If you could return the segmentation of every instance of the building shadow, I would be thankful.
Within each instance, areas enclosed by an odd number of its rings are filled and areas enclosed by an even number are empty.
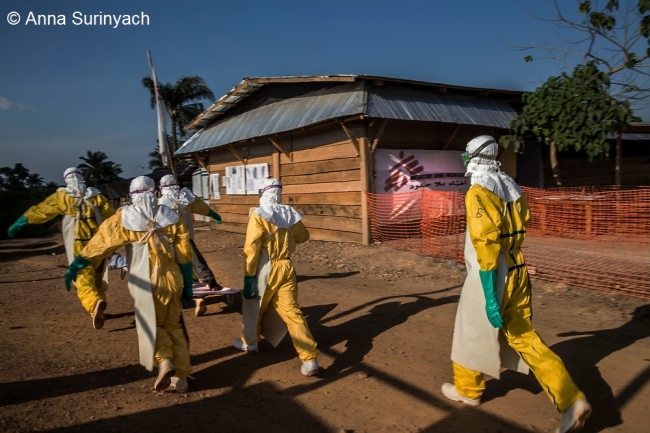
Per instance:
[[[297,275],[297,281],[298,283],[314,279],[323,279],[344,278],[361,273],[358,271],[350,271],[348,272],[333,273],[329,273],[326,275]]]
[[[145,379],[151,378],[152,374],[139,365],[127,365],[127,366],[73,375],[50,378],[26,380],[14,382],[0,383],[0,407],[33,401],[52,398],[94,390],[100,388],[110,388]]]
[[[650,380],[650,365],[638,375],[615,397],[610,386],[601,374],[597,364],[614,353],[633,345],[636,341],[650,337],[650,304],[635,308],[630,321],[619,327],[615,328],[590,331],[575,331],[557,334],[561,337],[578,337],[554,344],[550,348],[561,358],[578,387],[583,391],[592,407],[593,412],[583,431],[588,432],[599,432],[607,428],[622,424],[621,410]],[[526,376],[507,370],[501,376],[501,380],[490,380],[482,400],[486,401],[506,395],[512,389],[520,388],[536,394],[543,391],[531,372]]]
[[[424,296],[395,296],[402,299],[379,303],[372,307],[367,313],[335,326],[326,326],[319,321],[315,321],[317,315],[323,314],[323,308],[313,311],[311,306],[304,310],[308,318],[310,329],[319,343],[319,347],[326,348],[332,347],[345,340],[346,350],[334,359],[334,361],[325,372],[326,376],[331,377],[346,369],[359,364],[372,349],[375,338],[392,328],[404,323],[411,317],[428,309],[458,301],[458,296],[456,295],[439,298],[431,298]],[[408,299],[413,299],[409,303]]]

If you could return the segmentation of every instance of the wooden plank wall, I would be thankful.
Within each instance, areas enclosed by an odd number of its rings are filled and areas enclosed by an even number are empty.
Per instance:
[[[362,230],[361,209],[360,158],[356,148],[349,140],[336,143],[290,152],[291,159],[282,153],[259,157],[248,158],[247,164],[268,163],[270,173],[274,174],[278,168],[274,167],[279,159],[279,176],[283,184],[283,203],[292,205],[304,215],[303,222],[310,231],[312,239],[319,240],[360,243]],[[220,185],[221,200],[210,200],[210,204],[222,217],[223,223],[212,227],[222,230],[245,233],[250,208],[259,206],[259,197],[255,195],[225,195],[225,187]],[[210,173],[219,173],[220,178],[224,176],[226,166],[241,165],[241,161],[212,162],[209,167]]]

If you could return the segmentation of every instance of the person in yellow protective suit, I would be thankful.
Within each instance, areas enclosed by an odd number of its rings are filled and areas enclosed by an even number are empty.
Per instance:
[[[189,229],[191,246],[193,251],[193,269],[199,281],[207,283],[212,290],[219,290],[223,287],[217,283],[215,278],[205,259],[198,249],[194,241],[193,218],[192,214],[196,214],[210,216],[220,225],[222,221],[220,215],[210,208],[208,204],[199,197],[197,197],[187,188],[179,188],[173,175],[164,175],[160,181],[160,186],[161,196],[158,202],[169,207],[181,215]],[[194,298],[196,306],[195,311],[196,316],[204,315],[207,310],[206,304],[202,298]]]
[[[280,204],[282,183],[275,179],[267,179],[260,191],[260,207],[253,209],[248,223],[244,248],[245,262],[245,272],[242,309],[243,317],[242,338],[236,338],[233,344],[235,348],[249,352],[256,352],[259,337],[263,335],[273,346],[277,346],[288,331],[302,364],[301,373],[306,376],[316,376],[320,372],[317,360],[319,352],[297,301],[297,280],[295,270],[290,258],[298,243],[306,242],[309,238],[309,233],[302,222],[302,215],[291,206]]]
[[[500,164],[497,160],[498,144],[491,136],[479,136],[469,142],[463,155],[471,181],[471,186],[465,197],[467,228],[465,255],[468,276],[462,290],[455,323],[451,357],[453,362],[454,382],[442,384],[442,392],[447,398],[473,406],[478,406],[485,387],[484,373],[499,379],[500,368],[507,368],[526,373],[530,368],[555,406],[562,414],[562,422],[557,432],[563,433],[581,429],[592,410],[583,393],[576,386],[559,357],[546,346],[532,326],[531,284],[521,248],[530,218],[530,210],[520,188],[512,178],[499,170]]]
[[[46,222],[58,216],[63,215],[62,229],[66,254],[70,264],[98,230],[100,224],[114,213],[105,197],[96,188],[86,186],[80,169],[72,167],[65,170],[63,177],[66,184],[66,188],[60,188],[41,203],[31,207],[8,229],[9,237],[13,237],[20,228],[29,224],[38,224]],[[107,266],[101,259],[81,272],[75,284],[77,294],[85,310],[92,315],[93,328],[99,329],[104,326],[104,312],[106,308]]]
[[[66,286],[76,279],[78,272],[90,263],[111,255],[119,247],[126,246],[128,266],[128,287],[134,302],[141,364],[151,371],[157,364],[159,373],[154,385],[155,391],[161,391],[172,385],[177,392],[186,392],[188,388],[187,378],[191,372],[188,340],[182,321],[181,299],[192,300],[192,254],[187,227],[178,214],[166,206],[158,205],[154,182],[149,177],[139,176],[132,181],[130,187],[132,204],[119,208],[115,215],[104,222],[97,233],[70,265],[65,276]]]

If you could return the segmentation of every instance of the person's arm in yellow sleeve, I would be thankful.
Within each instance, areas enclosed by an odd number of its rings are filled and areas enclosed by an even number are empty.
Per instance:
[[[501,215],[500,211],[492,200],[483,193],[487,191],[479,186],[473,186],[466,194],[465,201],[467,220],[467,226],[472,243],[477,252],[477,258],[481,270],[486,271],[497,269],[498,258],[500,251],[500,235]]]
[[[176,263],[191,263],[193,260],[193,251],[191,246],[189,230],[183,218],[180,218],[176,226],[175,235],[173,242]]]
[[[209,206],[203,199],[199,197],[195,197],[194,201],[184,208],[194,214],[203,215],[207,215],[210,210]]]
[[[245,265],[245,276],[252,276],[256,275],[262,248],[262,240],[267,232],[262,223],[263,219],[254,213],[250,216],[247,228],[244,247]]]
[[[500,252],[501,216],[501,211],[498,207],[498,202],[493,201],[487,190],[480,186],[474,184],[467,193],[465,199],[467,218],[467,225],[471,241],[477,253],[477,259],[480,268],[479,273],[485,299],[485,309],[488,320],[493,327],[501,329],[504,325],[503,318],[500,311],[500,304],[497,294],[498,266],[498,260]]]
[[[183,287],[182,300],[188,302],[193,301],[193,262],[193,252],[190,241],[190,235],[186,224],[182,217],[175,226],[175,236],[173,241],[173,245],[175,254],[175,259],[180,269],[183,279]]]
[[[262,247],[262,241],[267,232],[264,227],[262,218],[253,212],[249,219],[244,247],[245,265],[244,288],[243,296],[248,299],[254,299],[257,295],[257,289],[256,276]]]
[[[104,196],[100,194],[98,196],[97,194],[98,201],[97,205],[100,211],[100,213],[102,217],[102,221],[105,221],[115,214],[114,210],[111,207],[108,201],[105,196]]]
[[[184,208],[192,213],[202,215],[209,216],[215,220],[219,224],[221,224],[221,219],[220,215],[210,208],[210,206],[203,199],[199,197],[195,197],[195,201],[188,205]]]
[[[112,254],[114,251],[130,242],[127,231],[123,228],[121,220],[121,210],[114,215],[110,217],[100,225],[97,232],[90,240],[80,253],[83,258],[90,261],[98,261]]]
[[[68,206],[72,203],[73,199],[71,198],[69,204],[66,198],[67,196],[64,190],[60,190],[49,196],[42,202],[29,208],[24,214],[29,224],[40,224],[48,221],[60,215],[65,214],[68,210]]]
[[[65,197],[67,197],[64,191],[58,191],[49,196],[42,202],[31,207],[12,224],[8,230],[8,236],[12,239],[21,228],[30,224],[40,224],[48,221],[62,214],[66,213],[68,204],[66,202]]]
[[[521,208],[520,212],[524,226],[524,227],[528,227],[528,225],[530,222],[531,218],[531,214],[529,206],[527,200],[523,194],[519,200],[519,203]]]
[[[310,237],[309,231],[307,229],[304,225],[302,221],[297,221],[299,222],[290,227],[290,230],[292,233],[297,244],[298,243],[302,243],[308,241]]]

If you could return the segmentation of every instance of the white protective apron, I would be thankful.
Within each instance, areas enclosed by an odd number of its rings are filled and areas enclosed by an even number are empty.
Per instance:
[[[149,237],[157,237],[164,243],[160,245],[161,249],[165,242],[170,243],[157,229],[178,222],[178,214],[165,206],[160,206],[154,216],[155,228],[149,227],[146,217],[131,207],[124,208],[122,212],[122,224],[126,229],[145,233],[140,242],[135,242],[126,246],[127,262],[129,271],[128,282],[129,291],[134,301],[134,307],[136,318],[136,327],[138,339],[140,363],[149,371],[153,370],[155,363],[155,345],[157,330],[156,314],[153,296],[154,285],[157,280],[157,267],[150,271],[149,258]],[[184,326],[181,313],[181,322]]]
[[[257,290],[258,296],[253,299],[247,299],[242,296],[242,334],[247,344],[257,348],[258,341],[257,328],[259,322],[261,326],[261,335],[275,347],[279,344],[288,332],[288,328],[273,306],[270,303],[264,315],[260,318],[259,316],[261,304],[263,298],[271,268],[271,261],[266,250],[262,248],[261,254],[257,270]]]
[[[129,291],[134,301],[134,307],[136,319],[136,327],[138,339],[140,363],[148,370],[152,371],[154,367],[155,345],[157,329],[155,308],[150,278],[149,259],[149,244],[145,242],[143,243],[134,243],[126,246],[127,260],[129,272],[128,275],[128,285]]]
[[[508,344],[502,332],[489,323],[485,309],[485,298],[479,274],[480,268],[477,259],[477,254],[469,236],[467,231],[464,252],[467,270],[467,276],[461,293],[455,323],[452,346],[451,359],[466,368],[486,374],[494,378],[499,378],[501,368],[513,370],[527,374],[529,369],[527,365]],[[504,255],[500,253],[498,263],[497,296],[500,305],[502,301],[508,268]]]

